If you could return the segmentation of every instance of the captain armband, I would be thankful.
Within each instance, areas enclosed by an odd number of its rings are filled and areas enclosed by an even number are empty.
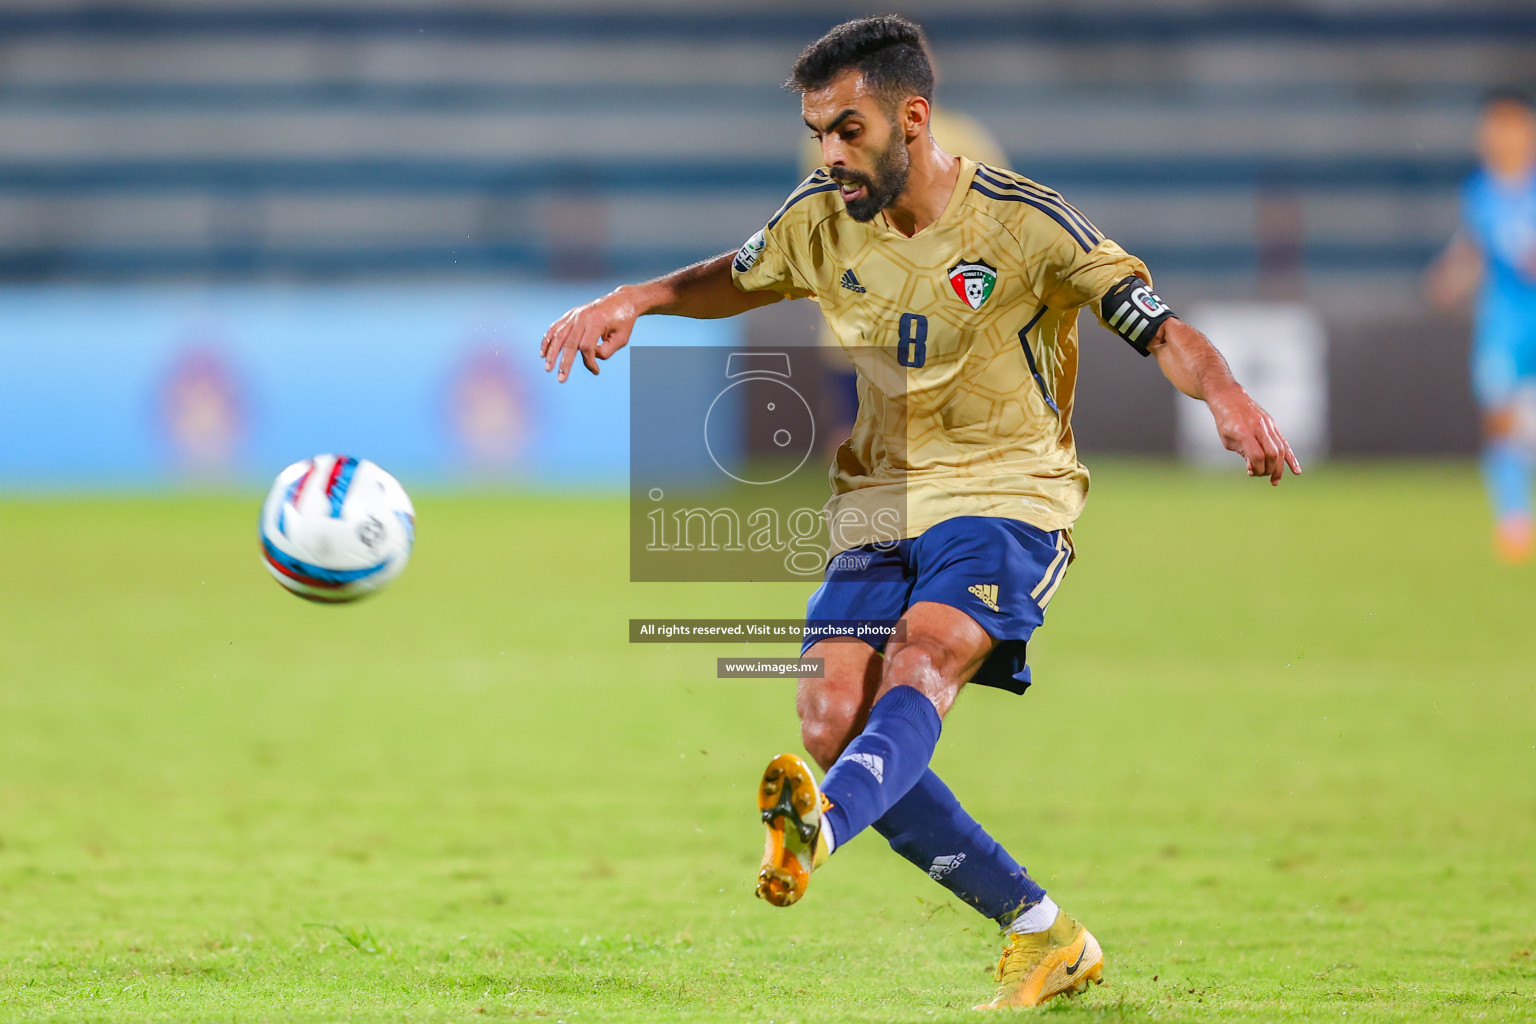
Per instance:
[[[1138,276],[1132,275],[1123,279],[1104,296],[1100,311],[1101,319],[1143,356],[1149,355],[1149,347],[1163,322],[1175,316],[1170,308],[1151,287]]]

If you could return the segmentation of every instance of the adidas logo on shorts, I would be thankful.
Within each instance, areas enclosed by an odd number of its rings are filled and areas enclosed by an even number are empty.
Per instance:
[[[969,587],[968,591],[993,611],[997,613],[1000,609],[997,602],[999,587],[995,584],[977,584]]]

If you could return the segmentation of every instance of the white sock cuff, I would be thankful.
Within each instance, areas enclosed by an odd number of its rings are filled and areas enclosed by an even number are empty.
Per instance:
[[[820,829],[827,842],[828,856],[836,849],[836,838],[833,829],[824,811],[820,816]]]
[[[1010,934],[1028,934],[1041,932],[1050,928],[1059,913],[1059,908],[1048,895],[1038,903],[1013,921],[1005,931]]]

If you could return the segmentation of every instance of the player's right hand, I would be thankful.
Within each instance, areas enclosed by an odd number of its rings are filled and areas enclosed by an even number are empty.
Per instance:
[[[599,373],[598,361],[607,359],[628,343],[638,312],[626,289],[622,287],[602,297],[568,311],[549,328],[541,343],[540,352],[547,372],[558,366],[558,382],[567,381],[578,352],[587,368],[594,376]]]

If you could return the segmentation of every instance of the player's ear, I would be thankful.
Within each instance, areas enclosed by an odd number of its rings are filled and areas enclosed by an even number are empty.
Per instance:
[[[901,122],[906,137],[910,139],[924,135],[928,131],[931,114],[930,102],[921,96],[915,95],[906,98],[901,105]]]

